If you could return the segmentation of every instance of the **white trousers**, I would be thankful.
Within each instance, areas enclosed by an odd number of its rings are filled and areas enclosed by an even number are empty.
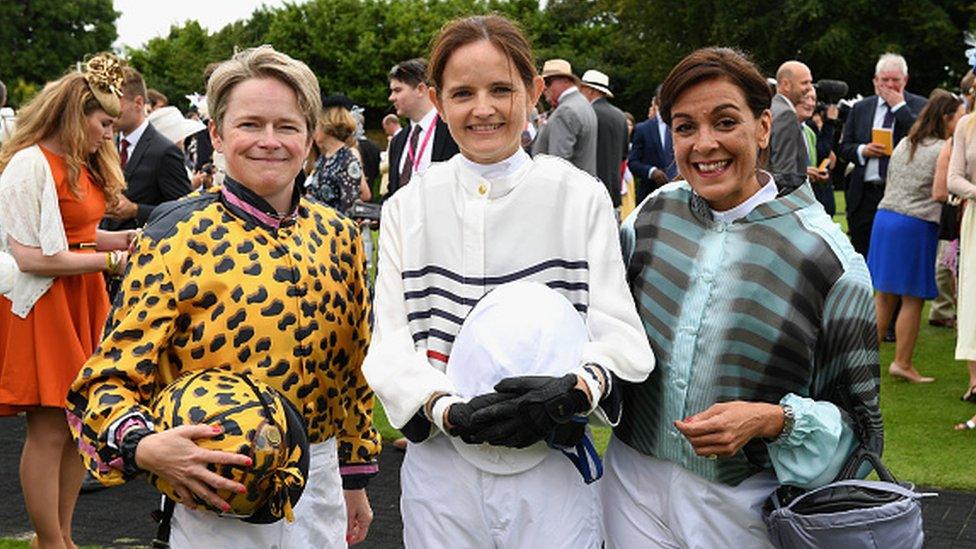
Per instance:
[[[401,508],[404,543],[407,549],[451,548],[456,549],[532,548],[536,547],[577,549],[600,548],[602,540],[599,503],[595,485],[586,485],[577,470],[567,458],[555,450],[536,467],[515,475],[495,475],[476,468],[460,456],[446,436],[436,436],[422,444],[409,444],[401,472]]]
[[[176,505],[172,520],[171,545],[173,549],[193,548],[210,549],[221,547],[243,549],[346,548],[345,536],[347,528],[346,511],[338,465],[336,440],[332,438],[324,442],[311,445],[309,474],[304,491],[294,511],[295,521],[290,524],[284,519],[272,524],[252,524],[233,518],[224,518],[208,512],[192,510],[182,505]]]
[[[761,514],[763,503],[778,486],[776,476],[768,471],[754,475],[735,487],[707,480],[673,463],[642,454],[613,437],[605,456],[606,469],[604,478],[600,481],[607,549],[657,548],[712,548],[725,547],[741,549],[772,548]]]

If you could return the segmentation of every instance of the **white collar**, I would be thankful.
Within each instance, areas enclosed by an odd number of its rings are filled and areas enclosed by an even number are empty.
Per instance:
[[[511,175],[517,171],[530,157],[522,147],[518,147],[515,153],[509,157],[501,161],[490,164],[483,164],[477,163],[461,155],[461,159],[466,167],[488,181],[494,181]]]
[[[432,124],[437,113],[437,109],[431,108],[418,123],[411,122],[411,132],[414,125],[419,125],[422,133],[426,133]]]
[[[147,117],[137,128],[127,135],[123,133],[122,135],[122,139],[129,142],[129,153],[130,155],[148,126],[149,122]]]
[[[521,147],[510,157],[497,163],[489,164],[478,164],[469,160],[461,154],[457,154],[450,162],[455,162],[457,167],[461,185],[470,195],[486,199],[496,199],[506,195],[516,188],[524,179],[527,172],[533,165],[532,158]]]
[[[778,194],[778,190],[774,180],[771,176],[769,182],[745,201],[729,210],[721,211],[712,210],[713,219],[717,222],[728,224],[745,217],[761,204],[774,200]]]
[[[578,87],[574,85],[575,86],[571,86],[562,92],[557,100],[558,103],[561,104],[565,98],[570,94],[575,92],[579,93]]]

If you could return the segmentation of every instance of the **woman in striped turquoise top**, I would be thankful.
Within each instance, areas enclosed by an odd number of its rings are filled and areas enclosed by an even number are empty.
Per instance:
[[[677,164],[685,180],[665,186],[646,199],[622,225],[622,238],[631,290],[658,365],[647,381],[624,388],[624,415],[607,452],[607,470],[603,491],[608,547],[678,546],[687,547],[770,546],[760,512],[763,502],[781,483],[811,488],[833,480],[858,443],[880,454],[883,434],[878,404],[878,357],[871,283],[864,262],[815,200],[809,183],[795,188],[779,184],[760,168],[770,136],[770,91],[753,64],[735,50],[711,48],[692,53],[675,67],[661,88],[661,117],[672,129]]]

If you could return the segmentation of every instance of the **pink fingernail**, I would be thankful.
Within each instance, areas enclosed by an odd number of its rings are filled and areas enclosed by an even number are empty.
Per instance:
[[[218,433],[222,432],[222,427],[220,425],[216,425],[212,426],[213,433]]]

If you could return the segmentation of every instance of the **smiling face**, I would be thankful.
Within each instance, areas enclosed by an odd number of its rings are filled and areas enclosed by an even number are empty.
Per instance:
[[[789,62],[785,64],[788,69],[784,79],[779,82],[780,87],[779,92],[785,96],[796,106],[800,104],[805,96],[814,90],[812,75],[810,70],[805,64],[797,62]]]
[[[91,113],[86,116],[86,147],[90,155],[95,153],[104,141],[113,139],[114,125],[115,118],[111,116],[101,109],[96,109]]]
[[[470,160],[483,164],[495,163],[510,157],[519,148],[529,109],[537,102],[543,87],[542,78],[535,77],[532,90],[527,90],[517,71],[505,54],[486,39],[464,45],[453,52],[445,65],[441,90],[431,90],[431,97],[447,124],[463,155]]]
[[[296,177],[310,149],[311,138],[295,92],[283,82],[273,78],[252,78],[237,84],[230,93],[220,130],[211,125],[211,135],[215,149],[226,156],[227,174],[261,196],[280,212],[285,211],[290,205]]]
[[[805,95],[799,103],[795,105],[798,117],[800,121],[806,121],[812,117],[816,107],[816,91],[811,89],[811,92]]]
[[[675,157],[680,170],[694,190],[707,201],[713,210],[726,211],[740,204],[760,189],[756,173],[758,150],[767,146],[771,127],[771,114],[767,108],[757,119],[749,108],[743,91],[729,80],[719,79],[699,82],[682,93],[672,106],[672,126]]]

